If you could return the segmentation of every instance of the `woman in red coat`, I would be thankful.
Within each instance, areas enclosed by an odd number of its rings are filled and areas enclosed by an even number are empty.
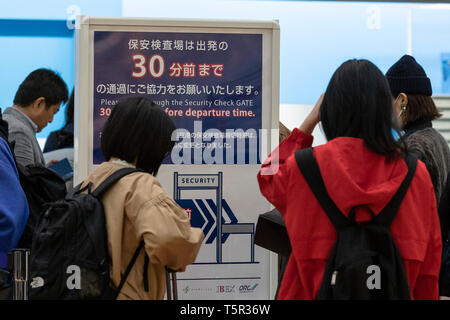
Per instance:
[[[258,175],[259,185],[262,193],[282,214],[286,224],[292,248],[292,253],[287,266],[277,299],[315,299],[323,279],[326,261],[335,242],[337,233],[307,184],[297,165],[294,155],[295,150],[311,147],[313,142],[312,131],[320,120],[328,143],[313,148],[313,154],[318,164],[328,194],[343,214],[348,216],[350,209],[356,207],[356,222],[364,222],[371,219],[370,211],[377,214],[386,206],[398,189],[408,170],[402,155],[406,152],[404,144],[393,137],[392,128],[397,128],[396,117],[393,113],[393,102],[387,80],[376,66],[366,60],[350,60],[341,65],[334,74],[325,93],[299,128],[294,130],[265,161]],[[433,186],[425,165],[419,161],[414,176],[390,229],[395,243],[403,260],[412,299],[438,299],[438,279],[442,249],[440,229]]]

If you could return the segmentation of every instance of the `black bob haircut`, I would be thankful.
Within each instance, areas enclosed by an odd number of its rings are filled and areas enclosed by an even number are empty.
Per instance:
[[[350,137],[359,138],[363,140],[367,148],[376,153],[385,155],[387,159],[391,160],[407,152],[406,145],[401,137],[397,142],[392,133],[392,129],[396,130],[400,137],[399,128],[394,120],[393,111],[393,100],[388,82],[382,73],[374,64],[367,60],[354,60],[345,61],[334,73],[328,85],[320,110],[320,117],[325,135],[328,141],[338,137]]]
[[[131,163],[136,162],[136,167],[152,174],[156,176],[159,168],[163,160],[171,151],[175,143],[171,138],[172,134],[176,127],[172,120],[159,105],[144,97],[130,97],[122,100],[115,106],[103,129],[101,137],[101,146],[104,157],[108,162],[113,156]]]
[[[14,104],[23,107],[27,107],[37,99],[41,97],[45,97],[45,103],[47,108],[58,103],[66,103],[68,99],[68,92],[67,85],[59,75],[51,70],[42,68],[31,72],[21,84],[16,93],[14,100]]]

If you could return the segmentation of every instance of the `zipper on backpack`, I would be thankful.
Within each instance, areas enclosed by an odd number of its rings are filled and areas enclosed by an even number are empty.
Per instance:
[[[336,284],[336,280],[338,273],[338,272],[336,269],[332,274],[331,281],[331,285],[335,286],[334,285]]]

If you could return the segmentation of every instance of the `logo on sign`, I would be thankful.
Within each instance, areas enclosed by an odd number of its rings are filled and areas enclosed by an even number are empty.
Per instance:
[[[217,285],[217,289],[216,293],[231,293],[235,292],[235,285],[219,285],[218,287]]]
[[[250,293],[254,291],[258,285],[258,283],[254,284],[256,285],[241,285],[239,288],[239,293]]]

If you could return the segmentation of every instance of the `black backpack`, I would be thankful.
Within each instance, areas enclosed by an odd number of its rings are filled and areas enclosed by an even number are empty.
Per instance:
[[[44,204],[63,199],[66,195],[66,185],[63,179],[54,171],[45,167],[38,165],[32,165],[22,166],[16,162],[16,166],[19,174],[20,183],[26,196],[29,208],[29,217],[23,233],[18,243],[18,248],[26,248],[30,249],[32,246],[32,239],[35,227],[43,210]]]
[[[43,166],[37,165],[32,165],[22,166],[17,161],[14,153],[15,141],[9,142],[8,135],[8,125],[7,121],[3,120],[1,116],[1,108],[0,110],[0,137],[4,139],[8,143],[13,155],[14,160],[19,176],[19,180],[22,188],[26,196],[29,208],[29,217],[23,233],[18,243],[18,248],[30,249],[34,228],[39,218],[45,203],[56,201],[65,197],[67,192],[64,180],[54,171]]]
[[[29,208],[29,217],[23,233],[18,243],[17,248],[30,249],[32,245],[31,243],[34,230],[36,224],[42,211],[44,205],[47,203],[62,199],[66,196],[67,192],[65,181],[56,172],[41,165],[30,165],[22,166],[17,161],[14,153],[15,141],[9,142],[8,139],[8,132],[2,131],[0,129],[0,137],[3,137],[8,143],[12,152],[14,160],[19,176],[19,180],[22,188],[26,196]],[[3,119],[2,121],[6,123]]]
[[[390,226],[407,191],[415,172],[417,164],[417,159],[407,155],[405,161],[408,167],[408,173],[398,190],[386,207],[376,216],[371,212],[372,219],[364,223],[356,223],[355,218],[355,207],[350,212],[348,218],[343,215],[327,193],[319,168],[312,152],[311,148],[296,151],[295,156],[297,164],[310,188],[337,231],[337,239],[327,260],[322,283],[316,298],[320,300],[346,300],[350,299],[365,300],[407,300],[411,298],[406,274],[401,256],[390,232]]]
[[[44,212],[41,216],[35,229],[30,258],[30,278],[29,299],[47,299],[115,299],[122,288],[140,252],[144,247],[143,240],[139,245],[121,280],[119,287],[115,290],[110,287],[110,260],[108,252],[106,224],[103,205],[101,201],[102,194],[123,176],[139,171],[133,168],[124,168],[115,172],[110,176],[93,191],[90,190],[91,184],[82,189],[78,186],[63,200],[47,204]],[[148,291],[147,271],[148,259],[146,254],[145,259],[144,282],[146,291]],[[86,189],[89,193],[83,193]]]

